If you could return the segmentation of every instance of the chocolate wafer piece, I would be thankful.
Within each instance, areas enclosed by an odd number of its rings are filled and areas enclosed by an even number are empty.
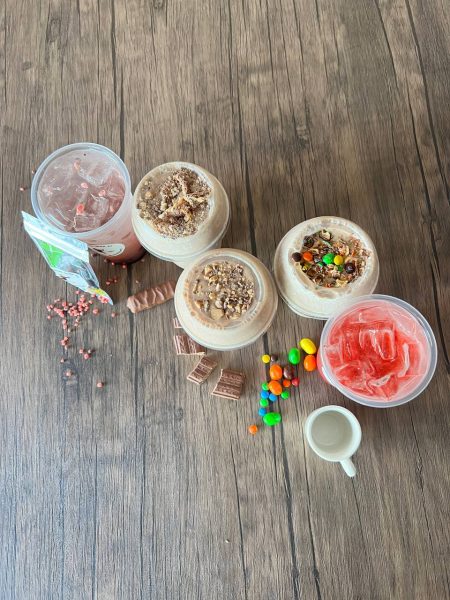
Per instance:
[[[190,381],[199,385],[205,381],[209,376],[217,365],[217,361],[214,360],[207,356],[203,356],[193,370],[188,374],[187,379]]]
[[[182,329],[182,326],[177,317],[174,317],[172,320],[173,325],[174,329]]]
[[[153,286],[146,290],[139,292],[134,295],[129,297],[127,301],[127,306],[132,313],[137,313],[147,309],[149,309],[161,304],[173,298],[174,296],[176,281],[168,281],[163,283]]]
[[[236,400],[240,398],[242,387],[245,377],[243,373],[238,371],[227,369],[222,369],[219,379],[217,382],[215,387],[211,393],[213,395],[223,398]]]
[[[174,336],[175,349],[177,355],[188,355],[205,354],[205,348],[193,340],[186,334],[178,334]]]

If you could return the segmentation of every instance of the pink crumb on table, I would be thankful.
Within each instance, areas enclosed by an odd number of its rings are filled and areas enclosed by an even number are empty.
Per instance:
[[[96,384],[97,389],[98,388],[102,388],[104,387],[104,383],[102,381],[98,381]]]

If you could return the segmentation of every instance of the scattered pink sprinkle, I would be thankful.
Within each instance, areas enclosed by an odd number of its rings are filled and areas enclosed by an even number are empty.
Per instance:
[[[114,318],[117,316],[117,313],[113,311],[111,314],[111,317]]]
[[[85,348],[80,348],[78,352],[80,353],[78,354],[83,354],[85,350],[83,349]]]
[[[65,374],[67,377],[71,377],[73,374],[73,373],[70,369],[66,371]]]
[[[82,182],[81,185],[82,188],[84,189],[88,189],[89,186],[88,185],[86,182]]]
[[[100,311],[99,310],[98,308],[94,308],[92,311],[94,315],[98,315]]]
[[[100,197],[104,197],[106,193],[106,191],[104,190],[100,190],[98,194]]]
[[[61,358],[60,361],[60,363],[65,363],[65,358]]]
[[[96,384],[97,389],[98,388],[102,388],[104,387],[104,383],[102,381],[98,381]]]
[[[26,188],[24,186],[20,186],[19,189],[21,192],[25,191]]]
[[[51,315],[47,315],[47,319],[50,320],[52,319],[52,316]]]
[[[85,210],[85,206],[81,203],[76,206],[76,214],[79,215],[83,214]]]
[[[127,265],[126,264],[122,264],[122,269],[127,269]]]
[[[115,262],[113,261],[111,261],[111,265],[114,266],[115,266]]]
[[[86,360],[88,360],[90,357],[91,359],[91,357],[90,353],[86,352],[83,354],[83,358]]]
[[[137,284],[140,284],[140,280],[135,280],[136,285]]]

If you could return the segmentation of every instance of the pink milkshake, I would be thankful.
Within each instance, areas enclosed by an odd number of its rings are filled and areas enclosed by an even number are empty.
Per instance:
[[[90,248],[101,254],[119,261],[134,261],[142,255],[143,250],[134,233],[131,222],[131,187],[129,174],[124,164],[119,157],[110,150],[100,145],[88,143],[80,143],[67,146],[56,151],[41,164],[34,178],[31,191],[33,207],[37,216],[58,230],[67,233],[88,244]]]

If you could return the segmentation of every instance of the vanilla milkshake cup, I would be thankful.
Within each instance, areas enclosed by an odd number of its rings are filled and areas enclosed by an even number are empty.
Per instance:
[[[227,195],[222,185],[214,176],[204,169],[194,164],[182,162],[172,162],[158,166],[145,175],[135,190],[132,214],[132,219],[134,230],[143,247],[149,252],[161,259],[173,262],[184,269],[201,254],[211,249],[220,247],[230,222],[230,207]]]
[[[232,249],[217,249],[205,253],[194,261],[183,272],[177,282],[174,299],[177,316],[186,333],[197,342],[208,348],[224,351],[238,349],[253,343],[268,330],[276,313],[278,300],[275,284],[268,270],[257,258],[243,251]]]
[[[326,320],[356,297],[371,294],[377,285],[379,273],[379,263],[375,247],[366,232],[353,222],[340,217],[326,216],[311,219],[298,224],[287,233],[278,245],[274,260],[274,273],[280,295],[292,311],[303,317]]]

